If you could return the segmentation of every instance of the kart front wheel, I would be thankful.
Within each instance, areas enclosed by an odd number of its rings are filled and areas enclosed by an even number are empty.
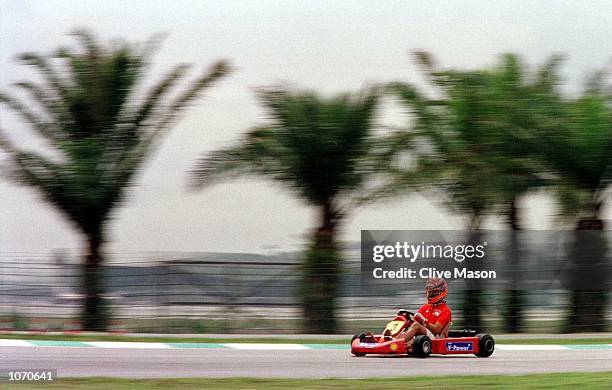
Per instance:
[[[432,346],[431,339],[425,335],[415,336],[412,346],[412,354],[420,358],[424,358],[429,356],[431,352]]]
[[[494,351],[495,345],[494,339],[491,335],[487,334],[478,334],[478,350],[479,352],[475,355],[479,357],[488,357],[492,355]]]

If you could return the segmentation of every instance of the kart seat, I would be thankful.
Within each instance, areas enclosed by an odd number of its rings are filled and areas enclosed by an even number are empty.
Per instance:
[[[447,338],[448,336],[449,331],[452,324],[452,322],[449,322],[436,337],[437,338]]]

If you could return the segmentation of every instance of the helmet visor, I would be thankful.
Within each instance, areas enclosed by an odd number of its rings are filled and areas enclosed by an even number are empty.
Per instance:
[[[435,289],[427,289],[426,292],[426,296],[429,300],[430,299],[434,298],[440,295],[443,291],[443,289],[437,288]]]

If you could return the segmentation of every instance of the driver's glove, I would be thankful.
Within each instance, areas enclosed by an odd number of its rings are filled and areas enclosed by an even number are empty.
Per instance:
[[[416,313],[413,317],[414,320],[419,323],[423,325],[424,325],[427,323],[427,319],[420,313]]]

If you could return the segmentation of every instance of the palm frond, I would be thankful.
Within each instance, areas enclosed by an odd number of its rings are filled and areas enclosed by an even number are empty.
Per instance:
[[[68,102],[70,98],[70,86],[66,80],[61,78],[56,71],[43,56],[35,53],[26,53],[19,56],[18,58],[23,64],[33,66],[37,68],[49,86],[58,97]]]
[[[193,190],[205,188],[218,182],[242,176],[256,175],[267,176],[275,176],[281,174],[283,169],[280,165],[281,156],[289,151],[277,142],[273,130],[266,128],[258,128],[250,131],[237,145],[215,151],[199,159],[189,173],[189,188]]]
[[[213,152],[199,159],[190,173],[189,184],[191,188],[196,189],[211,185],[219,181],[243,175],[257,175],[273,180],[292,190],[303,199],[314,205],[328,204],[335,208],[333,213],[344,214],[344,205],[356,204],[350,200],[376,171],[380,166],[374,163],[373,153],[372,130],[379,99],[379,91],[374,87],[357,94],[343,94],[328,98],[322,98],[309,91],[293,91],[277,88],[258,90],[258,96],[267,113],[269,125],[251,131],[234,146]]]
[[[75,125],[63,101],[50,94],[48,90],[42,86],[31,82],[23,81],[21,82],[14,83],[14,86],[27,92],[33,102],[37,104],[48,116],[53,123],[53,129],[56,139],[67,139],[68,133],[65,129],[70,128]],[[46,135],[40,134],[44,137]]]
[[[149,91],[143,100],[137,97],[136,88],[159,41],[157,37],[147,42],[143,48],[122,42],[106,46],[99,44],[94,35],[85,29],[73,33],[83,50],[57,49],[54,58],[65,66],[54,68],[46,57],[33,53],[21,55],[22,62],[35,68],[43,77],[43,84],[24,81],[14,86],[27,92],[37,110],[5,93],[0,93],[0,102],[16,113],[58,152],[63,155],[60,163],[55,163],[37,153],[21,150],[4,135],[0,133],[0,147],[7,155],[15,179],[18,183],[37,188],[47,200],[59,209],[86,234],[98,234],[112,209],[121,201],[134,175],[184,108],[202,92],[228,71],[228,65],[221,61],[199,78],[187,85],[179,97],[168,105],[161,101],[186,73],[187,65],[178,65]]]
[[[0,104],[4,104],[10,108],[14,112],[18,114],[24,120],[31,125],[32,128],[40,135],[54,146],[62,139],[60,131],[58,131],[56,124],[41,117],[32,111],[24,104],[15,98],[2,93],[0,93]]]
[[[201,92],[210,87],[221,78],[231,72],[231,68],[228,62],[224,61],[219,61],[203,72],[202,76],[195,80],[189,83],[190,87],[188,88],[172,102],[166,112],[163,114],[161,123],[158,127],[158,129],[163,129],[175,120],[177,116],[188,104],[199,96]]]
[[[83,28],[79,28],[72,31],[70,35],[76,38],[81,45],[86,49],[86,54],[89,58],[92,64],[94,64],[99,56],[102,54],[102,48],[98,44],[93,34],[87,29]]]
[[[136,133],[143,122],[147,121],[152,114],[159,105],[162,98],[185,74],[189,70],[190,66],[185,64],[178,65],[172,70],[156,85],[152,88],[148,95],[144,100],[137,112],[129,117],[130,132]]]

